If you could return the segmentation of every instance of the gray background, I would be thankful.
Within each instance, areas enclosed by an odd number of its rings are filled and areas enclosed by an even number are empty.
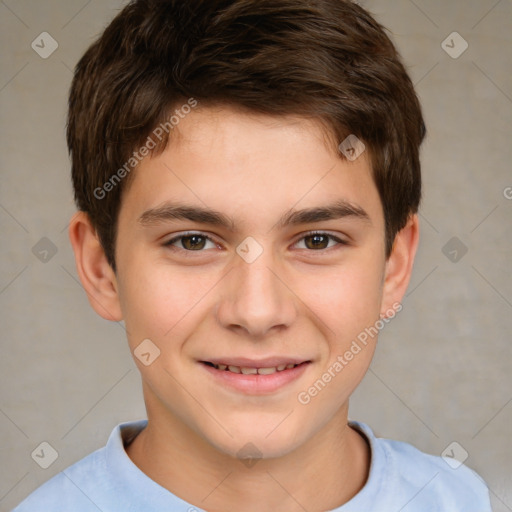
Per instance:
[[[424,451],[440,455],[454,440],[470,455],[465,463],[479,472],[489,485],[495,512],[512,511],[512,374],[511,370],[512,286],[512,138],[512,0],[370,0],[360,2],[389,28],[407,64],[422,101],[429,132],[422,154],[425,196],[421,212],[422,239],[411,284],[404,302],[404,309],[382,334],[375,360],[351,403],[351,418],[368,422],[378,435],[410,442]],[[120,422],[145,417],[138,373],[127,348],[123,325],[107,322],[93,312],[78,281],[66,228],[74,209],[64,135],[67,95],[75,62],[125,2],[110,0],[2,0],[0,4],[1,62],[0,97],[1,121],[1,184],[0,201],[1,257],[0,280],[1,340],[0,377],[0,511],[8,511],[33,489],[78,459],[105,444],[111,429]],[[45,60],[30,47],[43,30],[50,33],[60,46]],[[30,455],[45,440],[60,454],[48,469],[42,469]],[[470,44],[467,50],[455,60],[440,45],[455,30]],[[458,50],[462,42],[448,38],[447,44]],[[453,454],[465,454],[458,446]]]

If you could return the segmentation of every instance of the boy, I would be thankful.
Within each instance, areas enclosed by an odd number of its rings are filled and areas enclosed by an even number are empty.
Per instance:
[[[360,5],[342,0],[137,0],[125,7],[78,63],[70,94],[67,138],[72,158],[72,175],[78,209],[69,229],[80,279],[96,312],[106,319],[125,322],[129,345],[141,373],[148,420],[123,424],[114,429],[106,446],[66,469],[29,496],[15,511],[276,511],[396,512],[401,511],[490,511],[486,484],[465,465],[453,471],[441,458],[423,454],[408,444],[376,438],[368,425],[348,421],[348,399],[369,368],[379,330],[398,312],[409,280],[419,237],[417,213],[421,194],[419,150],[425,131],[421,110],[410,80],[395,49],[381,27]]]

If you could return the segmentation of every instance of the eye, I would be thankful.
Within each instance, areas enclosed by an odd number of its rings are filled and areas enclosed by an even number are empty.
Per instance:
[[[218,245],[208,236],[203,234],[197,233],[186,233],[175,237],[166,242],[164,246],[173,248],[174,249],[181,249],[190,252],[200,252],[204,249],[206,244],[209,242],[213,245],[213,249]],[[174,244],[179,243],[180,247]]]
[[[211,237],[201,233],[184,233],[174,237],[163,244],[173,250],[192,252],[203,252],[203,250],[208,248],[206,244],[210,243],[212,249],[219,246]],[[323,232],[310,232],[303,236],[295,245],[303,242],[304,246],[299,248],[318,252],[323,250],[330,249],[334,246],[339,245],[348,245],[347,242],[331,234]],[[329,242],[335,242],[332,244]]]
[[[333,245],[348,245],[347,242],[335,236],[328,233],[322,232],[311,232],[302,237],[297,243],[304,241],[305,248],[310,249],[316,251],[328,249],[334,247],[329,245],[329,239],[338,243]]]

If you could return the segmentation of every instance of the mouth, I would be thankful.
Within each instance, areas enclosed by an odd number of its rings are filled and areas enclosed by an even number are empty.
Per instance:
[[[296,367],[300,364],[305,364],[309,362],[309,361],[297,364],[291,363],[286,364],[282,364],[275,366],[260,367],[248,366],[240,366],[228,364],[217,364],[206,361],[202,363],[221,371],[226,371],[237,374],[250,375],[270,375],[277,372],[281,372],[292,369]]]
[[[243,359],[230,359],[225,360],[199,361],[202,365],[215,380],[222,385],[243,393],[255,395],[273,393],[300,377],[311,363],[311,360],[300,360],[289,358],[268,359],[259,362]]]

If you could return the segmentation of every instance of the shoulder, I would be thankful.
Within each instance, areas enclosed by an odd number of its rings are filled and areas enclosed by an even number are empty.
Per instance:
[[[480,476],[464,464],[457,464],[454,460],[424,453],[408,443],[376,437],[368,426],[357,422],[352,422],[354,426],[367,436],[371,444],[372,452],[378,460],[372,460],[371,472],[386,473],[384,477],[386,492],[393,494],[393,501],[402,506],[404,511],[430,511],[443,510],[471,512],[491,512],[488,488]]]
[[[87,490],[89,480],[101,481],[101,476],[105,471],[104,447],[94,452],[62,471],[40,486],[15,508],[12,512],[67,512],[71,510],[75,512],[97,512],[98,508],[88,495]]]
[[[98,512],[98,510],[115,510],[128,509],[130,504],[130,491],[141,481],[142,475],[130,462],[123,448],[124,442],[128,442],[146,425],[147,421],[143,420],[118,425],[113,429],[106,445],[68,467],[40,486],[15,508],[12,512]]]
[[[380,440],[389,458],[393,459],[397,469],[398,485],[405,490],[417,490],[419,499],[428,500],[434,505],[442,505],[445,510],[477,511],[481,512],[490,511],[489,494],[487,486],[480,476],[464,464],[458,465],[451,460],[452,466],[443,457],[427,454],[407,443],[385,439]]]

